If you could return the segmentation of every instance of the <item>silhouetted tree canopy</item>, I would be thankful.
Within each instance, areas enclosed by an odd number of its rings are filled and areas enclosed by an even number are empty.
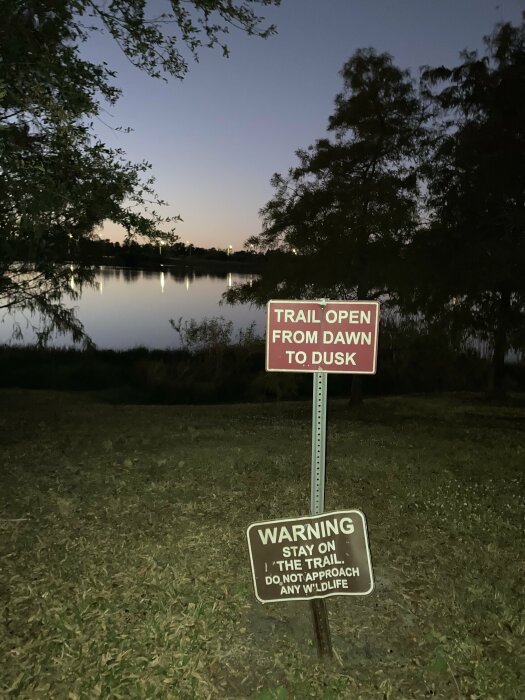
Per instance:
[[[406,294],[429,319],[444,320],[460,334],[489,339],[494,351],[490,390],[495,395],[503,392],[504,356],[510,347],[523,347],[525,320],[525,25],[500,24],[491,36],[485,38],[486,52],[482,57],[475,52],[462,52],[462,64],[454,68],[427,68],[423,74],[424,94],[436,112],[436,142],[427,164],[429,228],[418,236],[410,250],[406,279],[413,284]]]
[[[329,118],[328,130],[332,137],[320,139],[306,150],[297,151],[299,165],[290,169],[286,177],[276,173],[271,180],[276,193],[261,211],[264,231],[247,241],[247,245],[270,252],[260,281],[229,291],[226,299],[233,302],[249,300],[261,304],[272,298],[375,298],[384,290],[392,264],[418,224],[418,180],[415,165],[425,135],[423,113],[409,74],[394,66],[390,56],[368,49],[357,51],[342,68],[343,90],[336,96],[334,113]]]
[[[155,194],[147,162],[129,163],[122,150],[107,147],[95,134],[94,123],[104,105],[113,104],[120,95],[114,70],[105,63],[97,64],[83,57],[80,47],[93,32],[108,32],[133,64],[153,77],[185,77],[190,59],[197,59],[201,48],[219,46],[227,56],[226,34],[232,27],[264,38],[274,31],[256,13],[257,6],[278,5],[280,0],[167,0],[161,3],[133,0],[0,0],[0,309],[23,309],[41,314],[44,321],[39,337],[43,343],[52,330],[71,331],[76,339],[85,338],[81,324],[63,304],[63,293],[76,294],[69,285],[72,275],[78,283],[90,280],[90,271],[75,263],[75,253],[81,241],[93,235],[93,229],[107,219],[122,225],[130,238],[144,235],[148,240],[172,242],[177,239],[169,221],[155,210],[164,203]],[[73,267],[55,264],[57,259],[63,260],[66,249]]]
[[[394,66],[388,54],[378,54],[372,49],[362,49],[355,52],[342,68],[343,90],[335,97],[335,110],[329,119],[328,130],[334,137],[320,139],[306,150],[298,151],[299,165],[289,170],[287,177],[276,173],[271,180],[276,193],[262,210],[263,232],[247,241],[248,245],[269,252],[259,281],[227,291],[226,298],[229,302],[248,301],[262,304],[271,298],[309,298],[364,299],[377,298],[387,289],[398,258],[418,225],[418,195],[417,158],[425,140],[424,114],[409,74]],[[361,377],[356,375],[352,382],[352,403],[361,402]]]

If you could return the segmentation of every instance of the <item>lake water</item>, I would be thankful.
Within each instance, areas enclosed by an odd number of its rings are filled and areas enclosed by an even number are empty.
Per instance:
[[[65,303],[77,309],[77,315],[84,325],[86,331],[99,349],[123,350],[139,346],[155,349],[175,348],[180,346],[179,334],[170,326],[169,319],[198,320],[218,316],[233,321],[235,331],[245,328],[255,321],[258,334],[263,335],[265,327],[265,311],[248,305],[230,306],[220,304],[222,293],[234,284],[249,282],[254,279],[254,275],[220,272],[198,272],[190,268],[182,269],[165,267],[161,270],[147,270],[105,267],[98,269],[96,279],[99,288],[84,287],[80,300]],[[0,343],[16,343],[12,339],[13,319],[5,315],[0,326]],[[23,343],[33,343],[35,338],[25,318],[19,313],[14,319],[19,323],[24,334]],[[60,336],[49,342],[52,347],[68,347],[74,345],[68,336]]]
[[[265,310],[247,305],[230,306],[220,303],[222,293],[236,283],[250,283],[257,275],[224,272],[220,271],[206,272],[192,268],[175,268],[166,266],[159,270],[145,270],[133,268],[102,267],[97,270],[96,279],[97,287],[84,287],[80,299],[74,301],[66,300],[66,305],[75,307],[87,333],[99,349],[123,350],[141,346],[153,349],[167,349],[181,347],[180,335],[170,326],[169,320],[201,319],[222,316],[233,323],[234,335],[254,322],[257,334],[265,336]],[[0,314],[0,344],[30,344],[36,342],[29,321],[34,320],[19,313],[14,316]],[[483,357],[491,357],[492,351],[488,343],[476,340],[469,344]],[[55,347],[70,347],[74,345],[69,336],[59,336],[51,339],[49,345]],[[19,323],[24,336],[22,341],[12,339],[13,320]],[[509,351],[507,361],[522,361],[523,353]]]

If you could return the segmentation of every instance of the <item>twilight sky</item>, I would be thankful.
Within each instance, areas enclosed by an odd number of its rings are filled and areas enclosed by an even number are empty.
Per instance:
[[[259,210],[273,194],[269,181],[274,172],[283,172],[296,163],[294,150],[306,147],[324,135],[335,94],[341,90],[340,68],[357,48],[370,47],[390,53],[399,67],[410,68],[416,78],[422,65],[456,65],[461,49],[482,49],[482,38],[500,21],[519,22],[525,6],[524,0],[283,0],[280,8],[261,8],[260,12],[278,26],[278,34],[265,40],[232,33],[229,38],[230,58],[225,60],[219,51],[203,50],[198,64],[191,64],[185,81],[154,81],[133,67],[113,43],[99,37],[90,41],[85,53],[94,59],[107,61],[118,70],[118,83],[124,93],[120,101],[104,114],[96,129],[106,143],[123,148],[132,161],[148,160],[152,165],[158,194],[170,204],[162,213],[183,216],[176,230],[181,239],[197,246],[240,249],[247,237],[260,231]],[[121,239],[117,229],[108,224],[101,235]],[[133,133],[115,133],[110,127],[131,126]]]

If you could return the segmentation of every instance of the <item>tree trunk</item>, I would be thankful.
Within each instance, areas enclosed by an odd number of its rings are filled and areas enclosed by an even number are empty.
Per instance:
[[[359,283],[357,289],[357,299],[361,301],[368,299],[368,266],[366,257],[363,252],[361,259],[359,278]],[[352,376],[349,405],[356,406],[363,404],[363,376],[357,374]]]
[[[362,404],[363,400],[363,376],[355,374],[352,378],[351,384],[350,399],[350,406],[356,406]]]
[[[488,391],[489,398],[505,398],[505,392],[504,377],[505,373],[505,357],[507,350],[507,342],[510,302],[510,292],[502,292],[498,306],[498,315],[494,332],[494,347],[491,367],[489,372]]]

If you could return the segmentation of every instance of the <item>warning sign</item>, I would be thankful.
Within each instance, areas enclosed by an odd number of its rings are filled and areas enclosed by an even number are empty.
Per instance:
[[[266,371],[315,372],[324,371],[334,373],[374,374],[376,370],[377,345],[379,314],[379,303],[372,301],[290,301],[270,300],[267,306]]]
[[[289,600],[306,600],[337,595],[367,595],[373,591],[373,579],[365,516],[359,509],[326,513],[315,516],[255,523],[248,526],[247,535],[256,597],[261,603]]]

